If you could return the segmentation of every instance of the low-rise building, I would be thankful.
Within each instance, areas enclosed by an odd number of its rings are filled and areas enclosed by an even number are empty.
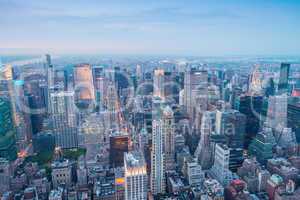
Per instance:
[[[61,188],[57,188],[59,189],[51,190],[49,196],[49,198],[47,199],[52,200],[62,200],[63,198],[63,189]]]
[[[204,172],[202,170],[201,166],[194,160],[189,160],[186,165],[187,169],[187,177],[186,177],[188,181],[189,185],[193,186],[200,185],[203,183],[205,177],[204,176]]]
[[[9,191],[10,182],[11,170],[10,164],[8,160],[4,158],[0,158],[0,194],[5,193],[3,192]]]
[[[183,190],[184,186],[183,182],[179,177],[173,176],[169,176],[171,177],[168,177],[167,181],[168,191],[174,195],[177,195]]]
[[[39,200],[38,194],[36,188],[34,187],[29,187],[25,189],[24,192],[23,200]]]
[[[52,169],[52,179],[53,187],[55,188],[61,185],[63,185],[70,186],[72,182],[72,166],[69,160],[56,160],[58,161],[54,161],[51,165]]]
[[[208,179],[204,181],[203,186],[203,193],[201,195],[201,200],[224,200],[224,187],[215,179]]]

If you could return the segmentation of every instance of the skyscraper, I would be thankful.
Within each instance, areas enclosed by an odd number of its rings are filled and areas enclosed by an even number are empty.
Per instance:
[[[138,151],[132,151],[134,152],[129,152],[124,154],[124,158],[125,178],[125,200],[147,200],[148,185],[146,164],[143,153]]]
[[[212,172],[214,176],[222,185],[226,185],[233,179],[233,175],[229,168],[231,163],[231,158],[230,160],[231,154],[231,149],[226,146],[227,145],[217,144],[216,146],[215,153],[214,164],[212,168]]]
[[[196,104],[195,99],[198,89],[207,86],[208,78],[208,72],[206,71],[202,71],[194,69],[190,69],[192,70],[185,72],[184,83],[184,104],[186,107],[187,113],[189,113],[189,116],[192,117],[194,116],[194,108]]]
[[[30,117],[29,110],[28,106],[29,106],[28,98],[24,93],[24,81],[20,80],[15,80],[14,83],[14,93],[13,100],[12,104],[14,104],[15,110],[15,124],[17,135],[16,139],[18,148],[18,152],[19,152],[25,149],[30,142],[32,138],[32,130]]]
[[[272,132],[272,129],[270,128],[265,124],[262,131],[255,136],[257,137],[254,138],[249,146],[249,154],[255,156],[260,163],[262,164],[266,164],[267,160],[273,157],[273,147],[276,143],[275,139]]]
[[[280,74],[278,86],[278,91],[280,94],[285,93],[288,91],[288,82],[290,70],[290,64],[288,63],[281,63],[280,72]]]
[[[49,102],[46,102],[47,110],[50,114],[51,105],[51,101],[50,96],[51,93],[54,89],[54,70],[53,66],[51,62],[51,56],[48,54],[46,54],[45,57],[45,69],[47,77],[46,76],[47,82],[47,101]]]
[[[195,152],[195,157],[197,157],[199,162],[202,167],[202,169],[210,169],[213,163],[213,147],[210,141],[210,137],[213,131],[215,124],[215,116],[216,116],[215,112],[207,111],[203,115],[202,119],[201,128],[201,134],[199,143],[197,148]]]
[[[165,156],[166,170],[170,170],[174,169],[175,165],[175,129],[174,118],[172,109],[168,106],[167,106],[163,108],[163,117],[162,115],[163,124],[164,144],[164,152]]]
[[[117,91],[115,85],[111,82],[106,85],[106,96],[105,100],[106,106],[108,113],[108,115],[110,126],[115,125],[113,126],[118,126],[121,124],[119,124],[121,119],[119,118],[121,113],[120,112],[119,102],[118,97]]]
[[[117,135],[115,136],[111,136],[110,139],[110,153],[109,158],[110,166],[113,167],[122,167],[124,163],[124,153],[129,151],[131,147],[130,146],[130,139],[128,135]]]
[[[283,128],[287,126],[287,109],[288,97],[286,94],[282,94],[282,95],[273,96],[269,97],[268,109],[267,116],[267,122],[268,126],[274,129],[276,129],[280,131]]]
[[[57,92],[51,93],[51,112],[56,142],[56,146],[63,148],[74,148],[78,147],[78,133],[76,115],[75,111],[74,96],[74,92],[60,91],[62,92]]]
[[[218,110],[216,113],[216,134],[225,136],[228,147],[233,148],[243,148],[243,144],[245,133],[245,129],[246,119],[245,115],[236,110],[228,109],[224,110]]]
[[[297,147],[297,142],[295,132],[292,131],[292,128],[283,128],[279,135],[278,134],[277,142],[278,140],[278,145],[285,149],[289,150],[294,153]]]
[[[150,178],[151,186],[151,191],[153,195],[162,194],[165,192],[165,179],[166,181],[165,174],[165,155],[163,150],[164,146],[163,141],[164,143],[163,122],[161,119],[154,119],[152,122],[152,141],[151,162],[151,180]]]
[[[274,80],[271,76],[271,78],[269,78],[266,89],[265,90],[265,94],[267,97],[275,95],[275,88],[276,90]]]
[[[299,98],[293,98],[295,99],[291,102],[289,102],[288,107],[287,121],[288,127],[292,128],[292,129],[295,133],[296,134],[297,142],[300,143],[300,103]]]
[[[261,96],[253,95],[255,96],[249,95],[243,95],[239,97],[238,97],[235,103],[235,109],[239,110],[242,113],[246,116],[246,129],[244,145],[247,149],[252,139],[255,137],[259,130],[261,124],[261,120],[263,115],[262,110],[263,112],[263,97]]]
[[[153,92],[155,96],[160,96],[158,97],[164,98],[165,94],[164,93],[164,70],[162,69],[156,69],[155,71],[154,69],[153,85],[154,92]]]
[[[254,68],[254,69],[250,77],[249,90],[250,94],[261,94],[262,90],[262,86],[261,73],[259,67],[259,65],[256,65]]]

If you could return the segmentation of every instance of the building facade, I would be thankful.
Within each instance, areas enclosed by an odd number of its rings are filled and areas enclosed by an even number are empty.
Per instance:
[[[148,187],[147,170],[146,163],[142,152],[136,151],[132,152],[125,153],[124,157],[125,179],[125,200],[147,200]]]

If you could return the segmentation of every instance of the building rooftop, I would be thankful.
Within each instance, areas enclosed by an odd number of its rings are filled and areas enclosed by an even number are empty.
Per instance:
[[[50,191],[49,198],[57,199],[61,199],[62,197],[62,188],[57,188],[59,189],[52,190]]]
[[[283,178],[277,174],[273,174],[270,178],[271,181],[278,185],[282,183],[283,182]]]
[[[206,181],[205,179],[203,186],[204,184],[205,190],[209,193],[214,193],[214,194],[218,193],[222,194],[221,193],[223,194],[224,190],[223,186],[215,179],[207,179]]]
[[[279,165],[290,166],[291,164],[289,161],[284,158],[272,158],[274,159],[269,159],[268,162],[274,165]]]
[[[145,161],[144,156],[141,152],[137,151],[133,151],[131,152],[125,153],[124,157],[125,165],[127,168],[139,167],[141,167],[145,166]]]
[[[169,177],[169,180],[172,186],[177,187],[183,187],[184,185],[183,181],[178,177]]]
[[[64,168],[69,166],[70,164],[69,160],[65,159],[61,160],[57,160],[52,162],[51,167],[54,168]]]
[[[0,157],[0,164],[9,164],[9,161],[5,158],[4,157]]]

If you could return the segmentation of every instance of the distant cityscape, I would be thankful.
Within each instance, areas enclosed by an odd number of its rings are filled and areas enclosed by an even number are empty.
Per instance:
[[[140,56],[132,57],[96,56],[52,56],[48,54],[41,58],[38,56],[2,57],[1,71],[0,96],[0,192],[1,200],[47,200],[90,200],[145,200],[149,199],[208,200],[300,200],[300,59],[296,57],[212,57]]]

